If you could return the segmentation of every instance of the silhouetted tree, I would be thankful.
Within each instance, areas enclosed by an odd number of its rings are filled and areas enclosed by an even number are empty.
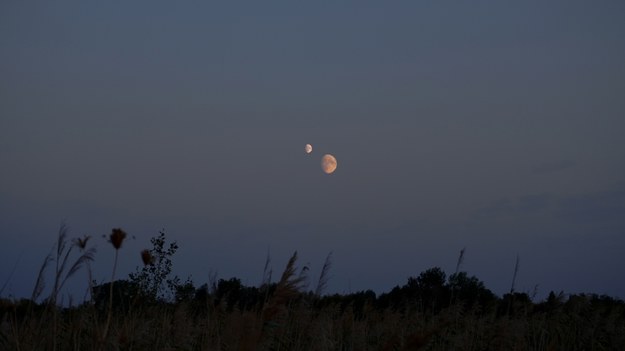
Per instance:
[[[396,286],[387,293],[383,293],[377,298],[375,306],[380,310],[383,310],[389,308],[394,310],[403,309],[406,303],[405,289],[398,286]]]
[[[232,278],[228,280],[219,279],[217,286],[216,295],[216,304],[225,304],[230,312],[234,305],[238,303],[240,296],[242,285],[240,279],[236,278]]]
[[[535,310],[539,312],[553,312],[561,308],[564,300],[564,294],[565,293],[561,292],[557,295],[551,290],[546,300],[546,301],[540,303],[535,306]]]
[[[197,301],[206,301],[209,297],[209,291],[208,284],[206,283],[197,288],[195,292],[194,299]]]
[[[474,276],[469,277],[466,272],[460,272],[452,275],[449,278],[449,287],[454,290],[454,299],[463,303],[467,306],[471,306],[477,304],[484,307],[489,303],[496,301],[496,296],[491,291],[485,287],[484,283]]]
[[[508,293],[504,295],[499,304],[498,315],[521,316],[525,316],[533,311],[533,305],[531,299],[527,293]]]
[[[261,305],[263,299],[263,295],[259,289],[255,287],[250,287],[244,286],[238,278],[231,278],[228,280],[220,279],[217,284],[216,297],[215,303],[218,305],[223,303],[228,311],[232,311],[235,307],[241,310],[250,309]]]
[[[347,296],[347,302],[352,308],[355,317],[360,319],[364,317],[368,306],[373,306],[376,301],[376,294],[371,290],[367,290],[365,291],[361,291]]]
[[[140,298],[140,288],[136,283],[125,280],[117,280],[113,282],[113,296],[112,303],[113,309],[119,309],[127,311],[132,304],[144,302]],[[101,310],[105,310],[109,301],[110,288],[111,282],[109,282],[102,284],[93,286],[92,291],[93,300],[96,307]]]
[[[406,284],[402,287],[396,286],[390,292],[381,294],[376,303],[377,308],[382,309],[389,308],[404,311],[408,308],[416,308],[420,310],[437,311],[446,306],[449,301],[450,295],[450,290],[446,282],[446,273],[437,267],[433,267],[423,272],[417,277],[409,277]]]
[[[178,245],[175,241],[169,244],[169,248],[166,248],[166,239],[164,231],[159,231],[159,236],[151,239],[153,248],[149,250],[145,250],[141,253],[144,265],[140,270],[137,266],[137,272],[129,274],[130,280],[140,288],[141,293],[149,299],[154,300],[160,299],[165,300],[171,297],[175,297],[177,287],[180,283],[180,279],[176,276],[170,277],[172,270],[172,257],[178,249]]]
[[[420,300],[424,309],[433,311],[434,312],[438,311],[442,308],[444,303],[449,300],[450,292],[449,288],[446,284],[446,275],[444,271],[438,267],[434,267],[422,272],[416,279],[416,283]]]
[[[187,281],[183,284],[179,284],[175,286],[175,302],[181,302],[193,300],[196,294],[196,290],[191,279],[187,279]]]

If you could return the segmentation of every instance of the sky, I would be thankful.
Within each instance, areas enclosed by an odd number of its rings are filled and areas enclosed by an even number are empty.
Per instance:
[[[625,4],[621,1],[564,1],[243,2],[87,1],[3,1],[0,5],[0,285],[0,297],[30,297],[41,263],[54,244],[60,223],[68,224],[70,238],[91,235],[98,252],[91,267],[98,283],[110,280],[115,249],[102,237],[120,226],[130,235],[121,249],[117,277],[124,278],[142,264],[139,253],[161,229],[180,247],[173,259],[175,273],[202,285],[213,271],[221,278],[239,277],[247,286],[260,284],[267,254],[276,280],[294,251],[298,251],[300,266],[309,265],[312,289],[328,253],[333,252],[328,292],[387,291],[433,266],[453,274],[460,250],[466,248],[462,268],[500,296],[510,290],[517,255],[520,263],[515,288],[542,298],[551,291],[600,293],[625,298],[625,83]],[[87,273],[81,270],[71,280],[63,296],[79,298],[86,287]],[[338,169],[325,175],[319,162],[326,152],[336,156]],[[311,155],[304,152],[306,142],[314,145]]]

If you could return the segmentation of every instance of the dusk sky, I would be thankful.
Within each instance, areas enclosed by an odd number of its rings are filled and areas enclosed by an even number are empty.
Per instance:
[[[108,282],[115,250],[103,237],[120,226],[131,236],[121,247],[117,277],[124,278],[141,264],[139,253],[161,229],[181,247],[174,257],[174,271],[183,279],[190,275],[197,286],[207,282],[210,270],[222,278],[239,277],[246,285],[259,285],[268,251],[276,280],[294,251],[298,250],[300,265],[309,264],[313,289],[327,253],[334,252],[328,292],[387,291],[435,265],[453,274],[460,249],[467,248],[461,269],[479,278],[498,295],[509,292],[517,254],[521,261],[515,289],[542,297],[551,291],[600,293],[625,299],[625,1],[561,1],[470,1],[326,2],[2,1],[0,8],[0,277],[1,297],[30,297],[41,263],[54,244],[60,223],[68,223],[71,238],[91,234],[98,251],[92,264],[96,281]],[[82,298],[86,283],[86,271],[79,271],[64,294]],[[321,170],[321,157],[328,152],[338,159],[338,168],[330,175]],[[311,155],[303,151],[307,142],[314,146]]]

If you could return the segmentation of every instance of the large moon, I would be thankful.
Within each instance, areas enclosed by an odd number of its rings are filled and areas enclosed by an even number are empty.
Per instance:
[[[337,162],[336,158],[332,155],[331,154],[327,154],[322,157],[321,164],[323,170],[326,174],[330,174],[334,172],[336,170],[337,166]]]
[[[305,147],[305,151],[308,155],[309,154],[312,152],[312,145],[310,144],[306,144]]]

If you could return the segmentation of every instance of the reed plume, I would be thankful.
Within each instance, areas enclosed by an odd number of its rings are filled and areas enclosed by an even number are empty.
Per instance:
[[[262,315],[262,321],[265,326],[279,324],[283,322],[288,312],[288,302],[293,298],[297,297],[306,278],[306,274],[296,274],[297,268],[295,264],[297,260],[297,252],[296,250],[289,260],[280,280],[277,284],[275,291],[263,308],[261,315]]]
[[[114,280],[118,259],[118,254],[123,242],[127,235],[126,232],[119,228],[114,228],[111,233],[109,237],[109,241],[113,246],[115,250],[115,256],[113,268],[109,290],[109,301],[107,321],[106,322],[103,333],[101,346],[103,346],[105,341],[107,337],[108,332],[111,318],[113,301],[113,290]]]
[[[332,263],[331,260],[332,256],[332,252],[330,252],[327,256],[326,258],[320,274],[316,289],[315,290],[315,296],[320,297],[327,286],[327,284],[329,280],[329,271],[331,267]]]
[[[145,249],[141,251],[141,257],[143,262],[145,266],[154,264],[154,258],[153,256],[148,249]]]

